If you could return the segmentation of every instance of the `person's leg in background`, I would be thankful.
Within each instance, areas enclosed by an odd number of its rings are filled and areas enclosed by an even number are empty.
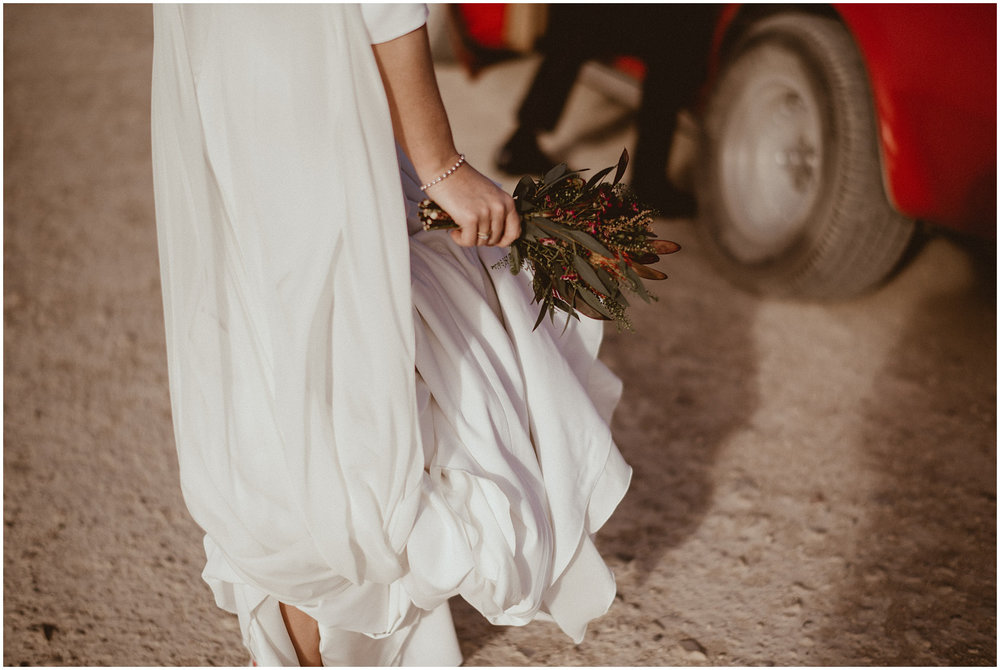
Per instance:
[[[668,217],[688,217],[695,215],[696,205],[693,195],[670,182],[667,177],[667,166],[677,127],[677,118],[679,111],[696,106],[698,92],[707,74],[707,61],[717,10],[713,5],[652,5],[637,8],[630,20],[634,28],[634,49],[647,65],[640,106],[637,115],[637,140],[633,165],[632,184],[640,198]]]
[[[556,126],[583,64],[589,59],[612,54],[614,42],[620,37],[618,27],[609,23],[618,14],[614,6],[601,5],[551,4],[549,8],[548,27],[538,46],[544,57],[518,110],[518,126],[514,133],[500,149],[496,157],[496,166],[509,174],[543,174],[556,163],[539,148],[537,140],[539,133],[552,131]]]
[[[497,153],[495,165],[503,171],[513,175],[530,174],[543,174],[555,164],[539,147],[537,139],[540,133],[553,131],[562,112],[570,91],[585,60],[581,55],[567,50],[551,52],[545,55],[518,112],[518,127]]]

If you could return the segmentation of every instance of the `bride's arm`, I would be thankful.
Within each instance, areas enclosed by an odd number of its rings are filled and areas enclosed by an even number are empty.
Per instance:
[[[411,160],[420,179],[425,183],[444,173],[455,164],[459,156],[434,74],[426,28],[422,27],[395,39],[372,45],[387,95],[396,138]],[[465,247],[486,243],[509,246],[520,234],[520,221],[511,198],[491,181],[466,163],[449,176],[427,189],[427,194],[457,222],[461,229],[451,232],[454,240]],[[490,235],[487,241],[476,236],[480,233]]]

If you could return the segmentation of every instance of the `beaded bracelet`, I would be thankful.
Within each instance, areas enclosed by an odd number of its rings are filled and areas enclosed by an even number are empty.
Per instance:
[[[449,168],[442,174],[420,187],[420,191],[425,191],[430,187],[442,181],[453,174],[463,163],[465,163],[466,158],[464,154],[459,154],[459,158],[457,162]]]

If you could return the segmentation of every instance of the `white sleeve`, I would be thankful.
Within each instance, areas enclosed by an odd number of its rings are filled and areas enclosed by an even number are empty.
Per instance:
[[[372,3],[366,2],[361,5],[362,13],[372,45],[392,40],[419,28],[427,21],[428,9],[424,3]]]

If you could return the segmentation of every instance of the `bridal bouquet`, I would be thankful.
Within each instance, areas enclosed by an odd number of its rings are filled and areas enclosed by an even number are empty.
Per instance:
[[[507,267],[514,275],[526,267],[531,271],[535,302],[541,305],[535,328],[548,313],[551,320],[556,310],[566,312],[569,318],[578,318],[577,311],[593,318],[616,321],[620,328],[632,329],[625,312],[629,304],[625,289],[647,302],[655,298],[646,291],[641,280],[663,280],[668,276],[646,265],[680,249],[676,243],[656,238],[650,227],[655,211],[641,204],[628,186],[620,182],[628,162],[627,150],[621,154],[612,182],[603,181],[616,166],[611,166],[601,170],[585,181],[581,175],[584,170],[569,170],[565,164],[556,166],[539,181],[527,176],[520,180],[513,193],[516,208],[522,219],[522,235],[511,245],[509,254],[494,267]],[[458,227],[441,208],[428,198],[419,204],[419,215],[424,230],[446,230]]]

